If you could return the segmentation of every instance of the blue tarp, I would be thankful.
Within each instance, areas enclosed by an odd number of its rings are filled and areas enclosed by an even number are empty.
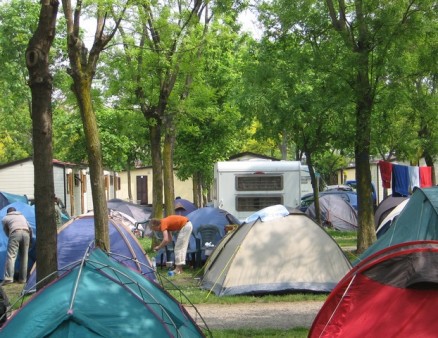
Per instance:
[[[284,217],[290,214],[289,213],[289,212],[285,206],[281,205],[273,205],[275,206],[270,206],[262,209],[256,212],[249,216],[245,219],[244,223],[251,223],[259,219],[262,221],[267,221],[278,218]]]

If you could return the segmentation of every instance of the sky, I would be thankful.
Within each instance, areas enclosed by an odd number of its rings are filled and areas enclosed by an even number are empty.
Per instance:
[[[239,21],[242,25],[242,31],[251,33],[254,38],[258,39],[260,38],[262,34],[262,30],[257,26],[258,21],[256,16],[253,12],[248,9],[243,12],[242,13],[239,17]]]
[[[259,39],[262,35],[262,30],[257,27],[257,18],[255,14],[249,9],[247,9],[239,15],[238,19],[242,26],[242,31],[245,32],[251,33],[255,39]],[[87,33],[85,35],[84,42],[87,48],[90,49],[93,42],[94,37],[95,25],[95,20],[91,19],[92,20],[85,20],[85,17],[81,17],[81,25]]]

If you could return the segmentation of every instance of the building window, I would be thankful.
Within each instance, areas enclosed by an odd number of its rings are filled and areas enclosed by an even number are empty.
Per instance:
[[[235,182],[237,191],[279,191],[283,190],[283,176],[281,175],[254,174],[249,176],[236,176],[236,180]]]
[[[82,186],[81,184],[82,194],[83,194],[87,192],[87,178],[85,174],[81,173],[81,178]]]
[[[76,187],[80,186],[81,182],[81,180],[79,174],[74,174],[74,184]]]
[[[255,212],[259,210],[270,206],[279,204],[283,204],[283,196],[236,196],[236,211],[242,211]]]
[[[72,173],[68,173],[66,176],[67,181],[66,190],[67,190],[66,193],[69,194],[73,192],[74,182],[74,175]]]

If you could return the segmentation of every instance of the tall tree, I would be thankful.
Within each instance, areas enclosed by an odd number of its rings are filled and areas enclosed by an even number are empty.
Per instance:
[[[67,47],[70,64],[69,73],[73,81],[72,89],[77,99],[85,134],[91,183],[95,228],[95,238],[96,246],[106,250],[110,250],[107,207],[103,174],[103,165],[102,152],[97,121],[92,101],[91,88],[100,55],[116,33],[117,29],[126,8],[123,4],[120,8],[111,2],[98,2],[96,10],[96,27],[93,44],[89,52],[81,37],[81,28],[80,23],[82,12],[82,0],[77,1],[74,10],[70,0],[62,0],[67,29]],[[105,31],[109,13],[114,12],[118,9],[118,14],[108,32]]]
[[[34,166],[34,188],[36,223],[38,233],[36,247],[38,259],[37,281],[45,280],[38,287],[43,287],[57,276],[45,279],[50,273],[57,270],[57,230],[55,206],[53,201],[55,196],[54,188],[52,144],[52,111],[51,107],[52,97],[52,76],[49,69],[49,54],[55,35],[55,31],[59,2],[52,0],[43,0],[41,4],[38,27],[30,41],[26,53],[26,62],[29,72],[29,85],[32,95],[31,115],[32,117],[34,154],[33,158]]]
[[[292,157],[296,160],[305,159],[310,172],[316,204],[317,218],[319,218],[319,207],[317,174],[314,169],[317,165],[317,161],[328,149],[342,146],[335,136],[348,129],[348,122],[341,113],[345,104],[343,100],[335,99],[337,93],[343,85],[338,77],[338,71],[331,66],[340,50],[330,40],[331,36],[323,34],[325,28],[319,21],[306,23],[302,19],[312,17],[310,9],[302,9],[297,6],[275,1],[261,7],[261,18],[266,30],[262,38],[251,51],[252,61],[246,66],[244,92],[246,111],[260,122],[259,136],[276,140],[283,152],[283,160]]]
[[[174,1],[170,0],[158,5],[147,3],[139,3],[132,12],[130,26],[120,28],[124,49],[124,63],[130,66],[125,68],[130,73],[124,75],[133,83],[132,91],[135,95],[135,104],[139,106],[142,114],[148,122],[153,174],[153,213],[157,218],[163,215],[163,199],[167,214],[173,213],[174,190],[173,185],[173,157],[176,131],[175,126],[178,113],[177,102],[187,90],[185,79],[194,67],[199,49],[202,44],[203,30],[208,24],[210,17],[208,3],[203,1],[187,2],[180,2],[177,7]],[[199,24],[204,13],[204,25]],[[132,34],[126,33],[128,28]]]
[[[177,141],[175,149],[175,164],[178,169],[177,176],[184,180],[192,176],[194,203],[199,207],[204,206],[208,199],[207,193],[210,189],[213,178],[213,166],[218,161],[227,159],[230,155],[240,150],[244,139],[244,127],[240,124],[241,117],[235,97],[236,88],[239,87],[244,54],[245,38],[241,37],[230,27],[214,21],[206,37],[207,43],[203,48],[202,56],[195,73],[191,75],[191,85],[190,92],[179,106],[180,117],[177,123]]]
[[[404,43],[404,39],[412,38],[412,30],[417,30],[415,17],[430,13],[433,9],[432,2],[409,0],[411,1],[378,2],[363,0],[356,0],[350,7],[342,0],[336,1],[326,0],[327,10],[333,27],[344,41],[344,46],[350,51],[354,74],[350,82],[354,91],[355,111],[356,122],[355,149],[356,177],[358,184],[358,217],[359,221],[358,244],[358,253],[362,252],[376,240],[373,213],[371,182],[371,175],[369,163],[371,152],[371,119],[377,91],[381,82],[385,77],[386,67],[391,61],[389,52],[394,45]]]

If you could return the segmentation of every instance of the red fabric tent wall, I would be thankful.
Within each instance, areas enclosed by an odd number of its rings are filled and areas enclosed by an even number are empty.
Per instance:
[[[329,296],[314,321],[308,337],[436,337],[438,330],[438,321],[435,316],[438,304],[438,241],[419,241],[400,244],[378,252],[359,264],[342,279]]]

